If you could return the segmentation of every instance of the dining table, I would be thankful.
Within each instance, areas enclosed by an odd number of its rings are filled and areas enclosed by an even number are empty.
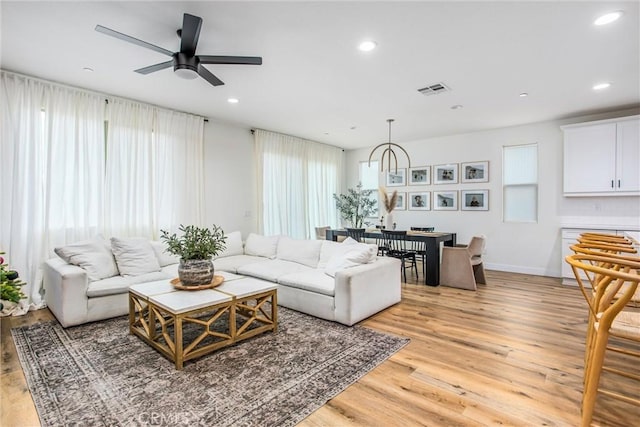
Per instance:
[[[424,278],[424,284],[431,286],[438,286],[440,273],[440,244],[447,246],[456,246],[456,233],[448,232],[435,232],[407,231],[407,240],[412,241],[424,242],[426,247],[426,274]],[[326,231],[326,240],[338,241],[338,236],[347,236],[347,230],[343,229],[330,229]],[[382,232],[378,229],[367,229],[364,234],[364,238],[377,239],[382,239]]]

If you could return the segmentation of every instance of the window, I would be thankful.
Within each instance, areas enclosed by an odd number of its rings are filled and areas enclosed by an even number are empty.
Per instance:
[[[508,146],[503,147],[503,221],[508,222],[537,222],[538,189],[537,158],[537,144],[528,144],[530,145]]]
[[[379,210],[378,209],[378,205],[379,169],[379,165],[378,161],[371,161],[370,166],[368,161],[360,162],[359,175],[359,181],[362,185],[362,190],[372,190],[371,198],[373,198],[376,202],[374,215],[368,218],[374,218],[377,220]]]

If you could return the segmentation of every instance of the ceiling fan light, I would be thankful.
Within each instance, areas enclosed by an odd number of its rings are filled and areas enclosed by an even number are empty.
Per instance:
[[[194,70],[189,68],[176,68],[174,71],[176,75],[184,79],[192,80],[197,78],[198,77],[198,73]]]

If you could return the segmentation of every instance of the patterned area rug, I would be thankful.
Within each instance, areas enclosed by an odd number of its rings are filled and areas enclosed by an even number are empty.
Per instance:
[[[103,426],[129,425],[250,426],[293,426],[408,343],[408,339],[392,336],[361,327],[348,327],[279,307],[278,333],[267,333],[186,363],[183,371],[176,371],[173,364],[134,335],[129,335],[127,316],[66,329],[55,321],[13,329],[12,333],[27,381],[43,426],[80,425]]]

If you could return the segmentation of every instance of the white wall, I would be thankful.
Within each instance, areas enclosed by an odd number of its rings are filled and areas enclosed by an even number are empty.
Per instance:
[[[215,224],[221,226],[226,233],[238,230],[242,232],[243,238],[257,229],[256,212],[256,178],[254,168],[253,139],[250,129],[237,127],[214,119],[210,119],[205,125],[204,137],[205,141],[205,222],[210,225]]]
[[[399,229],[407,229],[411,226],[434,226],[436,230],[456,232],[459,243],[466,243],[475,234],[485,234],[487,238],[485,263],[488,268],[557,277],[561,277],[561,238],[560,227],[569,217],[573,221],[580,218],[603,217],[609,222],[629,224],[637,224],[640,216],[640,197],[564,198],[562,192],[563,141],[560,126],[565,124],[637,114],[637,110],[628,110],[602,115],[576,118],[569,120],[545,122],[486,131],[419,140],[401,144],[410,154],[412,167],[489,160],[489,183],[393,187],[400,192],[414,191],[469,190],[489,189],[489,211],[394,211],[394,217]],[[538,143],[539,177],[539,210],[537,223],[503,223],[502,218],[502,146]],[[372,147],[347,151],[346,166],[347,187],[354,187],[358,180],[358,163],[367,160]],[[406,167],[406,160],[399,155],[399,167]]]

